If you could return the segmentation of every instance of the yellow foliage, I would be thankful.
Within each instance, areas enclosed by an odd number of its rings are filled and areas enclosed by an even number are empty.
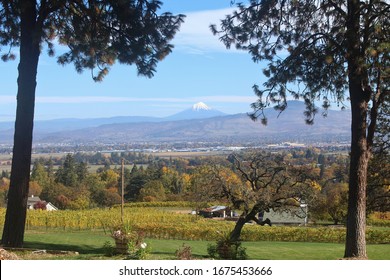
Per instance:
[[[7,191],[9,189],[10,181],[8,178],[3,177],[2,179],[1,177],[0,184],[0,191]]]
[[[38,196],[40,195],[42,191],[42,187],[37,183],[39,182],[34,181],[30,181],[29,184],[29,196],[34,195],[34,196]]]
[[[322,186],[317,182],[316,181],[312,181],[311,180],[310,185],[312,188],[313,189],[317,191],[321,191],[322,190]]]
[[[163,174],[167,174],[169,172],[169,168],[165,166],[163,167],[162,167],[161,171]]]

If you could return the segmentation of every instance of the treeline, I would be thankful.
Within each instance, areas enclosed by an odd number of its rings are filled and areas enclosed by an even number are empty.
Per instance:
[[[39,196],[43,200],[50,202],[61,209],[86,209],[96,207],[110,207],[121,202],[122,176],[121,163],[124,158],[125,166],[123,175],[125,201],[192,201],[200,204],[207,203],[213,200],[219,200],[223,203],[229,203],[228,199],[222,194],[218,196],[209,194],[211,190],[216,189],[216,178],[213,172],[218,169],[224,171],[219,173],[225,182],[233,182],[238,185],[246,186],[244,181],[229,157],[221,156],[198,157],[189,159],[183,158],[160,158],[140,153],[115,153],[109,154],[97,153],[93,154],[77,153],[68,155],[60,159],[46,159],[42,158],[35,161],[32,168],[29,195]],[[313,193],[309,208],[312,219],[331,220],[335,223],[343,222],[346,218],[348,195],[348,173],[349,159],[347,154],[326,154],[315,148],[267,153],[267,160],[280,160],[288,166],[305,167],[306,176],[312,178]],[[388,177],[380,177],[384,169],[389,170],[389,165],[373,161],[371,165],[378,167],[370,175],[369,180],[372,184],[368,192],[369,203],[368,207],[370,211],[389,211],[389,200],[384,195],[388,186]],[[3,171],[0,183],[0,200],[4,207],[9,185],[9,173]],[[95,171],[89,171],[92,165],[101,166]],[[253,151],[248,151],[244,153],[253,153]]]

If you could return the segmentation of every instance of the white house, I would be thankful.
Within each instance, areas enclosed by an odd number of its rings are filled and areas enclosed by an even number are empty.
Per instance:
[[[46,210],[49,211],[55,211],[59,209],[52,204],[52,203],[44,201],[43,201],[38,197],[33,195],[30,197],[28,197],[27,204],[27,209],[32,210],[34,210],[34,205],[39,202],[41,202],[45,204],[46,206]]]
[[[27,209],[32,210],[34,210],[34,206],[36,203],[41,201],[42,200],[38,197],[33,195],[30,196],[32,197],[28,197],[27,202]]]
[[[46,205],[46,210],[49,211],[57,211],[58,209],[58,208],[54,206],[51,202],[47,202]]]

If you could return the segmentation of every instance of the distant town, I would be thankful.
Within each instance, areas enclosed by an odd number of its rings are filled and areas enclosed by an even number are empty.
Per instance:
[[[325,142],[309,143],[287,142],[262,144],[256,143],[244,143],[241,145],[227,145],[223,143],[217,143],[213,142],[209,143],[204,142],[162,143],[145,143],[123,144],[106,144],[98,143],[94,145],[84,145],[68,143],[57,144],[53,143],[39,144],[33,146],[33,154],[62,153],[91,152],[113,153],[114,152],[139,152],[148,154],[151,153],[177,153],[178,155],[181,153],[227,153],[235,151],[257,149],[272,150],[295,149],[299,149],[311,147],[318,148],[329,151],[338,151],[345,152],[349,150],[350,143],[347,141],[340,141],[342,142],[324,143]],[[12,145],[8,144],[0,144],[0,154],[12,154]]]

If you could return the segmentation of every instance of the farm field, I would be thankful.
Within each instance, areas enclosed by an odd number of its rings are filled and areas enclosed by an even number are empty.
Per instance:
[[[119,259],[124,257],[119,255],[107,257],[105,245],[110,244],[114,247],[114,240],[110,235],[113,228],[120,223],[120,208],[111,209],[97,209],[78,211],[28,211],[26,226],[25,248],[35,249],[77,251],[80,255],[61,255],[49,256],[28,254],[20,257],[40,259],[44,258],[87,259]],[[208,219],[188,214],[192,208],[179,203],[157,207],[146,207],[139,203],[134,205],[126,205],[124,218],[125,224],[144,234],[146,243],[150,245],[151,251],[148,259],[175,259],[175,252],[184,244],[191,246],[193,257],[197,259],[207,258],[207,245],[213,243],[234,228],[234,222]],[[241,237],[249,259],[290,260],[340,259],[344,251],[345,231],[344,227],[314,226],[305,227],[291,226],[268,226],[262,227],[248,223],[244,228]],[[369,226],[367,230],[368,253],[370,259],[381,260],[390,260],[390,227]],[[5,209],[0,209],[0,221],[3,225]]]

